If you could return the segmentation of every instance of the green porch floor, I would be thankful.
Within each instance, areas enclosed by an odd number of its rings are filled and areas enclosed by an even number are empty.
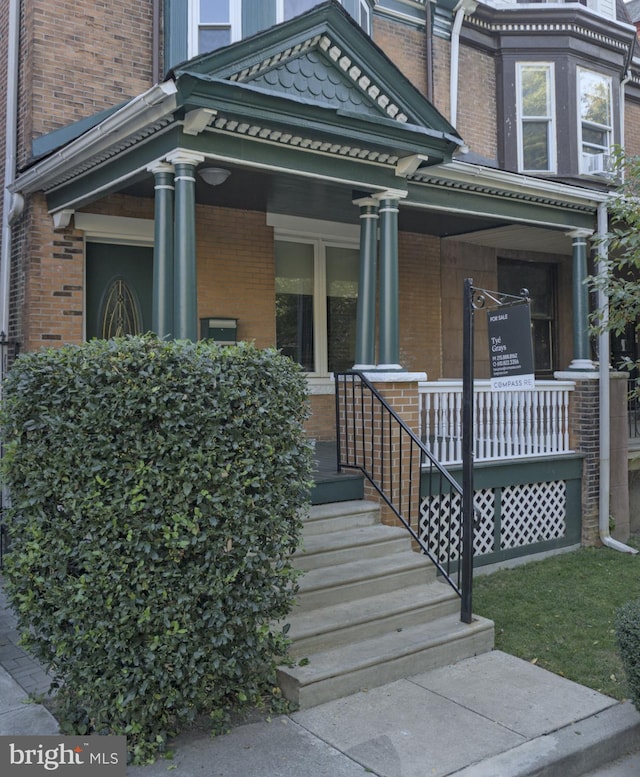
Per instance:
[[[335,442],[317,442],[315,448],[315,470],[313,474],[314,482],[311,494],[311,501],[313,505],[357,499],[363,499],[364,494],[363,485],[363,477],[359,472],[352,470],[345,470],[339,474],[337,467],[337,451]]]

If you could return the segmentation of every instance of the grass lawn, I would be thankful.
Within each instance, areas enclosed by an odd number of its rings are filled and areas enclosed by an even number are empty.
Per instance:
[[[617,609],[627,601],[640,598],[640,554],[634,556],[605,548],[584,548],[474,579],[473,611],[495,622],[496,648],[519,657],[617,699],[629,698],[626,680],[615,642],[614,622]],[[640,540],[636,537],[628,543],[640,549]]]

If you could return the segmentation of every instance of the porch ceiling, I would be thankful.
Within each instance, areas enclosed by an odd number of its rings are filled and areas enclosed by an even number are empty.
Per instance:
[[[232,173],[224,184],[214,187],[205,184],[200,177],[196,177],[196,200],[198,204],[275,213],[352,224],[358,224],[359,210],[353,203],[354,199],[368,194],[345,185],[282,173],[278,174],[228,165],[224,165]],[[503,219],[412,209],[401,204],[399,216],[399,228],[403,231],[434,235],[440,237],[474,234],[507,224]],[[154,181],[147,176],[122,189],[123,194],[139,197],[154,198]]]
[[[489,247],[499,250],[525,251],[530,252],[534,247],[536,252],[550,254],[572,256],[572,238],[562,231],[556,230],[548,230],[534,227],[519,225],[506,225],[506,226],[490,228],[484,230],[471,232],[457,236],[456,240],[467,243]]]

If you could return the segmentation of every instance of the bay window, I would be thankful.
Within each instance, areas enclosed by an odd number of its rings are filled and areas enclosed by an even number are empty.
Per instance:
[[[534,63],[518,63],[516,67],[517,79],[518,145],[518,167],[521,172],[554,172],[556,167],[555,136],[555,121],[554,68],[552,63],[536,62]]]
[[[610,149],[613,141],[612,83],[610,77],[582,68],[577,68],[578,86],[579,116],[578,124],[580,157],[580,173],[587,175],[607,175],[610,169],[609,160]]]

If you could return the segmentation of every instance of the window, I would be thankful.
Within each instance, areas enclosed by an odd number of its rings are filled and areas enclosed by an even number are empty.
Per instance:
[[[538,172],[554,172],[556,165],[555,155],[554,88],[554,72],[552,63],[517,63],[518,156],[519,171]]]
[[[588,175],[607,175],[609,171],[609,154],[612,143],[613,124],[612,101],[612,84],[610,78],[586,69],[578,68],[579,131],[580,173]]]
[[[276,17],[278,22],[286,21],[307,11],[319,4],[320,0],[277,0],[277,10]],[[369,0],[340,0],[343,6],[356,20],[361,27],[368,33],[370,32],[370,24],[371,6]]]
[[[516,3],[519,5],[528,5],[542,3],[557,5],[561,5],[570,2],[575,2],[587,7],[593,11],[601,15],[612,19],[616,19],[616,0],[506,0],[507,2]],[[501,6],[501,2],[496,2],[492,0],[491,5]]]
[[[241,0],[189,0],[190,56],[214,50],[230,44],[241,38]]]
[[[556,266],[550,263],[517,261],[513,260],[498,259],[498,287],[501,292],[518,296],[521,289],[527,288],[531,297],[531,311],[535,375],[549,377],[557,367],[556,342]]]
[[[359,249],[354,246],[331,243],[321,238],[277,238],[275,245],[276,277],[276,334],[277,346],[285,354],[301,364],[306,372],[320,376],[352,368],[355,362],[355,334],[358,279]]]

